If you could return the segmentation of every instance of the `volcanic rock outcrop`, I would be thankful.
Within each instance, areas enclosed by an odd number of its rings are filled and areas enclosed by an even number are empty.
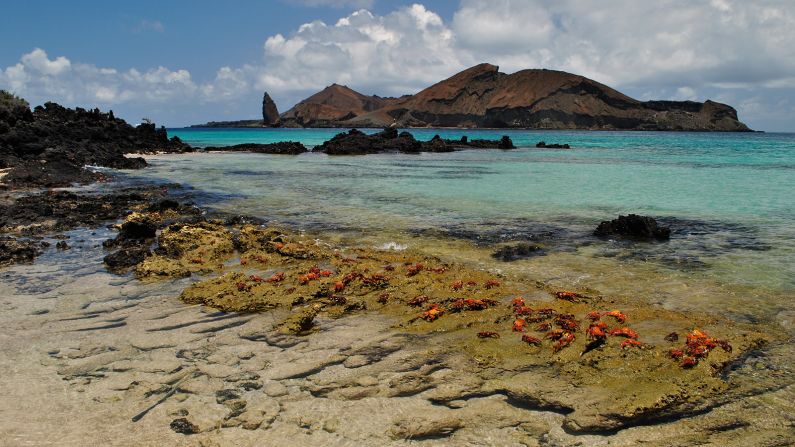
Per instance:
[[[176,137],[169,139],[165,128],[157,129],[153,123],[148,122],[135,127],[114,116],[113,112],[103,113],[99,109],[87,110],[81,108],[71,109],[49,102],[31,111],[26,101],[4,91],[0,91],[0,168],[12,168],[2,180],[11,187],[28,186],[62,186],[77,182],[86,182],[96,179],[97,175],[85,169],[86,164],[119,169],[136,169],[147,165],[143,158],[127,158],[125,154],[161,151],[166,152],[184,152],[192,149]]]
[[[401,127],[460,127],[631,130],[731,131],[750,131],[748,127],[739,121],[736,110],[729,106],[708,100],[704,103],[689,101],[639,101],[586,77],[560,71],[531,69],[505,74],[498,71],[498,67],[490,64],[481,64],[463,71],[416,94],[399,98],[383,98],[363,95],[343,86],[333,85],[299,103],[281,116],[285,126],[324,127],[383,127],[394,123]]]
[[[424,152],[451,152],[458,148],[493,149],[514,149],[513,141],[507,136],[503,136],[500,140],[483,140],[479,139],[471,140],[464,136],[459,140],[442,139],[438,134],[428,141],[417,141],[410,132],[403,132],[399,133],[395,127],[389,127],[375,134],[368,135],[356,129],[337,134],[333,138],[314,148],[312,152],[322,152],[331,155],[358,155],[389,152],[415,153]]]
[[[263,123],[266,126],[274,126],[278,124],[279,120],[279,115],[278,110],[275,103],[266,91],[263,95],[262,107]]]

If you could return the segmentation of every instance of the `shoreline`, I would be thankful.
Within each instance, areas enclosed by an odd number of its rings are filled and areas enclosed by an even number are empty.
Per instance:
[[[250,379],[247,386],[267,386],[234,391],[238,397],[214,403],[219,390],[232,389],[244,382],[230,382],[224,380],[241,371],[238,367],[224,366],[195,358],[192,362],[204,375],[188,379],[174,397],[154,409],[151,414],[144,417],[146,435],[137,428],[134,431],[144,440],[156,434],[175,441],[181,438],[169,426],[170,422],[180,418],[181,408],[187,411],[185,418],[202,432],[191,436],[204,440],[235,439],[248,440],[249,435],[262,440],[262,436],[277,436],[290,426],[291,418],[298,417],[291,409],[290,402],[305,402],[301,405],[319,405],[318,396],[334,405],[354,405],[346,407],[350,418],[365,417],[360,411],[366,407],[357,406],[363,397],[365,400],[380,399],[379,403],[389,409],[400,402],[412,402],[412,405],[427,405],[428,400],[436,403],[433,410],[424,410],[425,416],[413,419],[388,418],[386,414],[378,412],[378,429],[373,432],[359,426],[358,429],[339,422],[335,431],[327,431],[321,427],[326,423],[331,423],[329,418],[313,419],[321,424],[310,430],[310,434],[298,435],[302,439],[325,440],[321,442],[333,442],[341,432],[345,436],[367,436],[369,440],[382,439],[383,442],[398,442],[404,436],[442,435],[452,440],[464,441],[486,429],[467,415],[490,408],[496,421],[510,421],[512,417],[523,418],[529,413],[555,421],[552,426],[566,426],[569,432],[583,431],[579,435],[569,433],[568,436],[558,432],[554,436],[566,444],[576,439],[590,439],[588,424],[601,427],[606,421],[599,422],[599,412],[585,418],[571,414],[571,405],[579,405],[569,381],[574,377],[580,382],[593,374],[589,366],[579,375],[570,368],[580,363],[578,368],[586,368],[577,351],[586,342],[584,331],[579,333],[575,342],[578,347],[566,347],[560,353],[551,353],[551,342],[544,341],[541,348],[526,347],[517,341],[521,335],[509,330],[514,317],[504,320],[513,313],[509,300],[520,291],[531,307],[557,307],[563,313],[574,313],[577,319],[584,319],[585,312],[593,308],[605,309],[622,308],[629,316],[628,325],[642,330],[640,341],[661,348],[668,345],[661,338],[676,318],[705,318],[701,323],[694,323],[710,332],[717,330],[719,334],[733,337],[732,331],[725,332],[729,323],[719,323],[715,330],[716,316],[698,317],[696,313],[674,317],[674,312],[667,318],[668,327],[651,322],[660,317],[660,312],[669,312],[656,306],[646,310],[631,301],[631,297],[603,296],[597,291],[581,285],[575,290],[587,299],[583,303],[570,303],[555,299],[550,291],[559,291],[563,284],[551,288],[533,283],[532,277],[515,276],[517,273],[505,272],[495,277],[494,273],[478,270],[477,258],[459,250],[466,245],[464,242],[454,243],[442,258],[436,258],[434,253],[440,254],[433,244],[429,244],[426,255],[415,252],[411,246],[407,251],[378,251],[371,248],[358,248],[343,239],[336,242],[327,239],[322,234],[301,234],[284,232],[286,248],[324,251],[338,247],[342,256],[336,262],[334,256],[305,260],[273,252],[270,243],[254,246],[255,252],[269,260],[258,267],[250,262],[242,266],[240,255],[234,255],[223,262],[224,267],[219,273],[233,275],[242,268],[246,275],[260,274],[263,278],[280,268],[279,259],[292,260],[288,264],[287,282],[295,281],[298,275],[314,263],[335,270],[334,278],[342,274],[338,269],[348,268],[344,258],[375,259],[370,271],[377,272],[373,267],[382,266],[386,255],[388,259],[405,259],[395,264],[396,270],[383,272],[395,280],[404,276],[404,263],[410,259],[413,266],[420,259],[429,266],[445,265],[448,271],[442,273],[423,273],[402,279],[394,287],[402,291],[404,287],[418,288],[418,285],[410,285],[415,278],[425,281],[428,274],[424,294],[445,297],[448,293],[455,297],[456,292],[449,288],[457,277],[475,279],[479,285],[462,295],[484,300],[491,293],[500,304],[485,310],[471,310],[457,313],[450,310],[436,321],[415,320],[427,308],[427,304],[417,308],[406,306],[402,300],[411,298],[416,292],[409,293],[381,311],[377,302],[368,302],[366,289],[360,289],[365,295],[348,295],[349,303],[366,300],[365,310],[354,307],[348,312],[331,303],[316,302],[327,309],[316,315],[317,328],[304,335],[287,335],[279,332],[278,327],[290,319],[290,308],[300,314],[302,309],[312,309],[312,301],[277,308],[274,311],[240,314],[233,312],[218,314],[210,308],[197,315],[195,312],[201,308],[181,305],[174,295],[189,284],[182,280],[166,280],[165,282],[141,282],[128,276],[120,277],[98,272],[94,274],[104,285],[96,289],[116,302],[113,283],[121,279],[130,291],[141,289],[153,291],[165,287],[166,290],[157,301],[163,303],[166,309],[158,310],[163,306],[152,306],[153,302],[147,306],[151,309],[144,315],[157,322],[165,315],[166,321],[157,324],[175,327],[163,338],[164,332],[152,332],[150,337],[140,332],[142,326],[152,328],[152,324],[133,317],[134,313],[123,308],[139,302],[138,299],[131,302],[122,297],[121,306],[113,306],[104,321],[70,320],[85,313],[79,309],[69,309],[66,315],[55,309],[40,313],[34,308],[22,319],[45,319],[54,330],[66,324],[86,335],[81,338],[78,351],[88,355],[68,354],[63,349],[47,364],[60,365],[58,374],[69,377],[70,386],[98,399],[102,402],[94,411],[102,411],[100,407],[115,406],[128,416],[145,407],[146,402],[152,402],[150,391],[170,382],[174,374],[146,373],[146,387],[129,388],[126,391],[111,391],[106,387],[109,380],[122,385],[134,377],[132,374],[143,374],[140,366],[133,366],[132,369],[112,365],[140,365],[142,355],[150,351],[150,348],[137,354],[123,348],[123,338],[133,337],[137,346],[161,346],[165,342],[168,347],[152,347],[157,352],[171,352],[172,360],[175,352],[200,349],[189,341],[192,327],[214,328],[205,334],[229,337],[236,332],[242,340],[213,345],[213,350],[237,350],[236,346],[251,346],[244,349],[258,349],[264,340],[269,349],[284,346],[271,354],[255,354],[252,360],[265,355],[272,363],[280,357],[273,357],[279,351],[289,352],[297,363],[295,365],[276,363],[263,367],[261,361],[243,369],[250,372],[250,377],[258,376],[260,379]],[[624,439],[655,439],[657,426],[652,420],[658,417],[669,422],[666,424],[690,424],[691,427],[709,427],[710,420],[722,423],[726,417],[721,412],[709,411],[700,417],[687,413],[673,416],[661,411],[657,417],[651,413],[639,417],[645,421],[632,430],[611,428],[610,431],[618,430],[613,435]],[[634,364],[633,369],[638,367],[638,362],[650,361],[656,348],[636,350],[619,349],[620,339],[610,341],[599,356],[605,356],[600,362],[606,362],[602,373],[618,367],[618,372]],[[702,380],[704,371],[700,367],[692,370],[677,369],[676,361],[661,359],[663,363],[673,368],[664,370],[665,382],[685,373],[687,386],[694,386]],[[197,264],[200,282],[193,283],[194,291],[211,285],[207,281],[216,281],[214,272],[218,267],[209,259],[207,264]],[[615,402],[615,391],[610,388],[619,384],[580,384],[591,398],[607,393],[603,398]],[[395,359],[410,356],[419,362],[417,372],[392,370]],[[535,410],[510,410],[510,405],[500,403],[506,394],[512,399],[530,399]],[[105,346],[111,346],[115,350],[109,352],[87,337],[93,333],[117,333]],[[573,376],[560,382],[548,377],[543,372],[549,368],[568,370]],[[416,349],[407,347],[413,344],[389,345],[387,349],[378,344],[388,340],[404,340],[404,343],[418,336],[424,341]],[[474,336],[477,328],[495,330],[503,336],[498,339],[480,339]],[[502,375],[523,364],[513,374],[518,374],[514,383],[503,378],[498,379],[489,373],[495,369],[503,371]],[[536,436],[551,429],[544,424],[533,424],[523,429]],[[377,373],[394,379],[383,383],[381,380],[362,382],[359,378]],[[345,343],[349,343],[353,335],[363,344],[359,348],[345,351]],[[745,399],[740,395],[720,404],[710,404],[728,408]],[[501,284],[493,289],[481,288],[489,277],[496,278]],[[536,373],[521,372],[527,362],[541,362],[536,365]],[[132,426],[117,417],[114,428],[129,430]],[[279,389],[276,397],[267,397],[264,402],[262,389]],[[474,270],[448,256],[457,252],[461,260],[469,260]],[[547,386],[527,390],[527,384],[542,380]],[[244,359],[250,354],[230,357],[231,362],[250,362]],[[735,354],[741,356],[743,343],[731,340],[735,346]],[[14,269],[20,271],[36,271],[37,263],[29,267],[21,266]],[[420,366],[430,361],[440,362],[440,367],[424,368]],[[124,325],[113,328],[113,320],[124,316]],[[197,327],[193,324],[185,326],[186,330],[176,329],[192,321],[206,321]],[[378,438],[377,431],[388,431],[393,438]],[[361,338],[361,331],[367,326],[371,339]],[[242,405],[246,409],[236,417],[235,405]],[[275,409],[268,401],[280,401],[281,409]],[[209,427],[220,423],[226,429],[210,430]],[[371,357],[372,354],[361,354],[385,349],[384,353]],[[742,331],[744,326],[731,323],[732,329]],[[94,376],[94,372],[110,368],[108,373]],[[239,287],[230,279],[233,295]],[[332,356],[325,359],[316,352],[327,352]],[[499,439],[507,439],[508,432],[499,432]],[[245,337],[262,341],[254,346]],[[719,350],[711,355],[718,359],[723,359]],[[299,347],[309,344],[316,353]],[[462,407],[459,402],[462,398],[470,403]],[[255,407],[261,416],[255,416],[250,412]],[[283,395],[278,383],[289,390]],[[75,323],[56,323],[64,318]],[[296,302],[294,297],[285,296],[288,302]],[[95,308],[92,300],[88,302],[90,311]],[[472,389],[472,380],[481,385]],[[185,341],[169,343],[170,338]],[[167,316],[175,311],[179,318]],[[415,241],[431,241],[432,239],[420,238]],[[202,293],[201,296],[213,296],[213,293]],[[234,225],[217,228],[239,228]],[[681,330],[693,328],[685,324]],[[758,330],[767,326],[754,325]],[[318,343],[326,346],[319,351]],[[159,356],[165,362],[169,356]],[[738,368],[742,363],[730,363]],[[261,240],[259,235],[251,240]],[[543,265],[545,261],[542,257],[539,262]],[[48,341],[52,352],[52,340]],[[489,384],[484,392],[483,384]],[[199,249],[207,246],[200,243]],[[140,309],[136,304],[131,309]],[[441,351],[448,354],[440,357]],[[482,396],[474,399],[470,395]],[[224,282],[217,283],[224,288]],[[145,298],[141,304],[149,302]],[[217,315],[210,319],[207,315]],[[93,350],[99,354],[89,354]],[[518,411],[514,417],[511,412]],[[452,301],[447,301],[446,308]]]

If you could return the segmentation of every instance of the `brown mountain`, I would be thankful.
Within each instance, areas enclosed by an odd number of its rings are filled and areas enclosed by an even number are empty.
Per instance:
[[[332,84],[321,91],[300,102],[280,116],[285,126],[324,127],[334,127],[343,121],[367,114],[375,110],[383,108],[396,100],[392,98],[382,98],[378,96],[365,96],[345,86]]]
[[[735,108],[708,100],[704,103],[689,101],[638,101],[596,81],[566,72],[538,69],[523,70],[509,75],[498,72],[498,66],[481,64],[463,71],[416,94],[395,99],[363,95],[343,86],[333,85],[301,102],[282,116],[284,125],[334,127],[380,127],[396,123],[402,127],[502,127],[560,129],[729,131],[748,131],[747,126],[738,120]]]

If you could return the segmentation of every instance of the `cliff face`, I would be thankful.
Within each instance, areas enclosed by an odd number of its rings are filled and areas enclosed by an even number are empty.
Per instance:
[[[300,103],[281,118],[301,126],[380,127],[397,122],[399,126],[478,127],[504,127],[558,129],[640,130],[745,131],[750,130],[738,120],[736,111],[730,106],[710,101],[703,103],[688,101],[638,101],[604,85],[584,77],[559,71],[532,69],[524,70],[508,75],[499,72],[498,67],[488,64],[481,64],[461,72],[414,95],[396,99],[387,99],[364,96],[346,87],[332,86]],[[374,99],[363,108],[364,98]],[[344,101],[343,97],[357,100]],[[345,94],[335,93],[343,89]]]

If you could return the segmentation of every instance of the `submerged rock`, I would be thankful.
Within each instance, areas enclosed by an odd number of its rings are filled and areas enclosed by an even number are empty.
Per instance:
[[[526,243],[520,243],[515,245],[502,247],[496,250],[491,256],[495,259],[505,262],[510,262],[544,254],[544,251],[542,247],[534,244]]]
[[[0,267],[2,267],[18,263],[31,263],[37,256],[42,255],[41,242],[30,240],[22,240],[7,236],[0,236]]]
[[[548,144],[544,141],[541,141],[536,144],[536,148],[542,148],[563,149],[570,149],[570,145],[568,144]]]
[[[204,148],[205,151],[234,152],[250,152],[266,154],[285,155],[297,155],[309,151],[302,143],[290,141],[281,142],[264,144],[252,143],[247,143],[229,146],[211,147]]]
[[[642,216],[634,214],[630,214],[626,216],[620,215],[617,219],[601,222],[594,232],[595,236],[621,236],[634,239],[645,240],[669,240],[671,231],[669,227],[659,227],[655,219],[647,216]]]

